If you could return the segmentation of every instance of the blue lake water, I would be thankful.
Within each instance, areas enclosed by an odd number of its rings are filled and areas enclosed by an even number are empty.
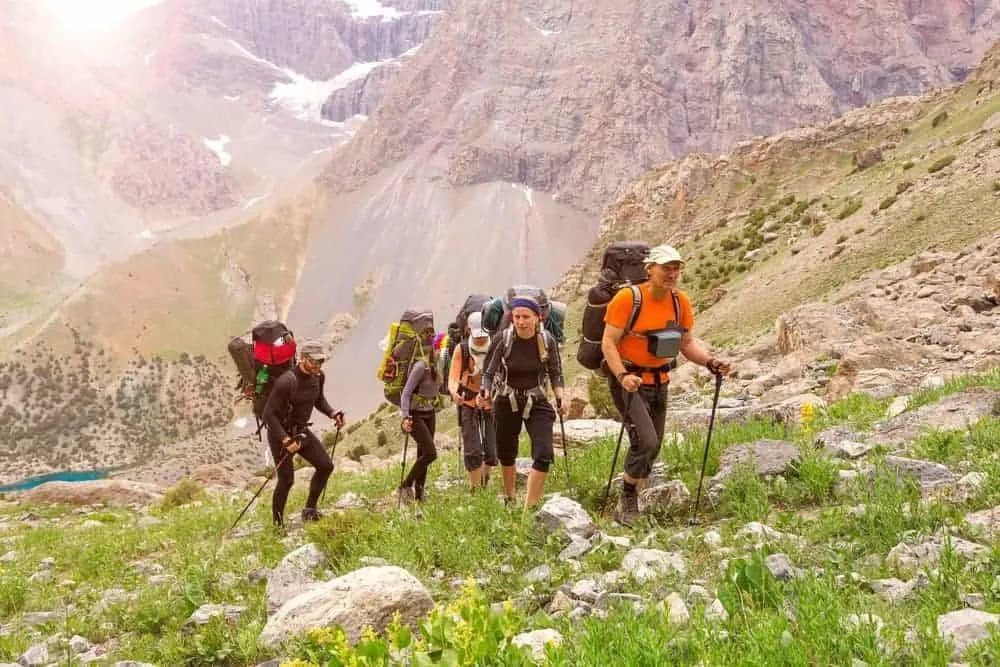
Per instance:
[[[48,482],[55,481],[67,481],[71,482],[88,481],[107,478],[107,471],[101,470],[89,470],[87,471],[67,471],[51,473],[28,478],[9,484],[0,486],[0,492],[9,492],[24,491]]]

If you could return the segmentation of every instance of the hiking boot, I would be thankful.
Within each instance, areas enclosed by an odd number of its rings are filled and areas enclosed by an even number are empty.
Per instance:
[[[410,487],[401,487],[397,489],[397,494],[399,499],[402,504],[407,505],[413,503],[415,499],[413,489]]]
[[[322,514],[315,508],[307,508],[302,509],[301,516],[302,522],[304,523],[312,521],[318,521],[322,518]]]
[[[614,520],[621,525],[631,528],[639,517],[638,502],[638,498],[637,494],[622,494],[617,507],[614,513]]]

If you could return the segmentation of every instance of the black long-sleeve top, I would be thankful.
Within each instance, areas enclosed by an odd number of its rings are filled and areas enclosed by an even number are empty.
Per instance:
[[[262,419],[266,425],[269,433],[276,434],[283,440],[294,427],[304,427],[309,421],[314,408],[332,418],[335,412],[325,397],[323,387],[325,380],[325,374],[312,375],[303,371],[298,365],[276,379],[262,415]]]
[[[512,388],[521,389],[527,384],[544,388],[549,383],[553,388],[565,386],[558,346],[554,337],[544,331],[540,334],[547,351],[548,360],[543,364],[537,351],[538,337],[524,340],[517,340],[517,334],[512,331],[505,331],[494,337],[487,355],[487,360],[482,382],[483,390],[489,393],[495,384],[507,385],[511,378],[507,377],[505,371],[515,370],[520,377]],[[534,384],[525,381],[524,374],[529,370],[522,362],[529,358],[528,351],[523,349],[526,343],[537,347],[533,356],[536,362],[536,380]],[[504,369],[503,358],[508,352],[506,347],[509,343],[512,348],[509,353],[513,356],[514,346],[520,347],[519,356],[525,356],[515,362],[516,369],[509,368]]]

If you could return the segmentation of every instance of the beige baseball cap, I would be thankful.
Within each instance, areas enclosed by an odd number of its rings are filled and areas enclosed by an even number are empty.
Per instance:
[[[644,261],[644,265],[677,263],[684,264],[680,254],[673,246],[667,245],[660,245],[651,249]]]

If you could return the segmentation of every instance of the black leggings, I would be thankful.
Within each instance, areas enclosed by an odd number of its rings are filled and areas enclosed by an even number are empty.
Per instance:
[[[317,437],[307,428],[298,432],[306,437],[300,439],[302,445],[297,453],[316,469],[311,481],[305,508],[315,508],[321,494],[334,467],[329,455]],[[288,495],[294,481],[293,455],[284,456],[288,453],[276,435],[268,431],[268,441],[272,456],[277,467],[277,480],[272,500],[272,515],[274,523],[279,525],[283,523],[284,513]]]
[[[531,443],[532,469],[541,472],[548,472],[554,459],[553,440],[553,428],[556,418],[556,412],[546,398],[534,399],[530,412],[522,418],[522,414],[514,414],[510,400],[505,396],[500,396],[494,402],[494,417],[496,424],[496,437],[498,454],[501,465],[507,467],[515,465],[518,449],[518,443],[523,421],[528,432]],[[525,408],[522,400],[520,407]]]
[[[417,455],[415,462],[401,485],[402,488],[414,487],[414,496],[418,499],[422,499],[429,465],[438,457],[434,443],[436,416],[435,411],[411,411],[412,429],[411,435],[416,445]]]

